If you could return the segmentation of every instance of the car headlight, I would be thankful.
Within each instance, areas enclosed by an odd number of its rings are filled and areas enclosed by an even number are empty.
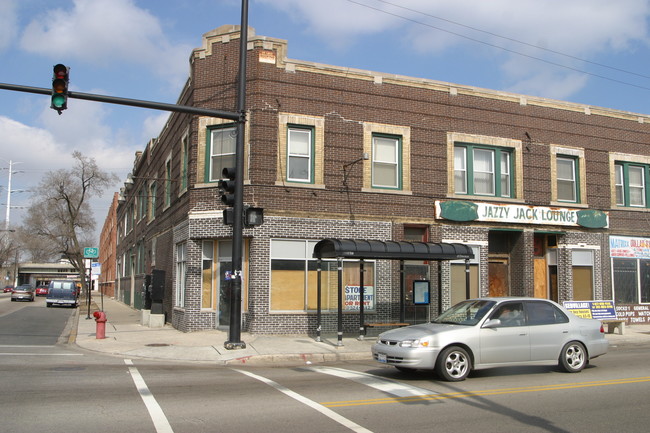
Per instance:
[[[414,339],[404,340],[399,343],[400,348],[401,347],[409,347],[413,348],[424,347],[428,347],[432,344],[428,338],[423,338],[425,339]]]

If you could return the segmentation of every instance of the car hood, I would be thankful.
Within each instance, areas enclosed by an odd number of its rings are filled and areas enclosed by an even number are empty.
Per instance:
[[[468,326],[449,324],[429,323],[424,324],[413,325],[384,332],[379,335],[379,338],[385,339],[396,340],[415,339],[447,332],[455,331],[461,329],[468,329],[472,327]]]

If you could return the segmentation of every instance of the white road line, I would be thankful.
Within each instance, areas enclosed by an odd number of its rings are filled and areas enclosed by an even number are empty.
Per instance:
[[[25,352],[21,353],[15,352],[17,353],[0,353],[0,356],[83,356],[83,354],[58,353],[27,353]]]
[[[53,345],[0,345],[0,348],[54,348],[57,346]]]
[[[310,369],[317,372],[334,376],[354,381],[392,395],[398,397],[412,397],[426,395],[436,394],[436,392],[426,389],[408,385],[388,379],[379,377],[366,373],[347,370],[333,367],[317,366],[310,367]]]
[[[342,416],[330,409],[323,406],[318,403],[303,396],[269,379],[244,370],[232,369],[243,374],[258,380],[272,387],[290,397],[312,408],[333,420],[355,432],[362,433],[372,433],[371,431]]]
[[[156,432],[161,433],[173,433],[173,430],[161,408],[153,396],[139,372],[130,359],[125,359],[124,361],[129,367],[129,371],[140,395],[146,407],[155,426]]]

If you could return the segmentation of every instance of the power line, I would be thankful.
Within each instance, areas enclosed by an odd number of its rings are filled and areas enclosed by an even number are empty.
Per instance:
[[[501,35],[485,30],[481,29],[448,19],[424,12],[398,5],[385,0],[376,0],[376,1],[423,15],[442,21],[492,36],[502,39],[547,52],[565,57],[582,62],[609,69],[628,74],[650,79],[650,76],[635,72],[581,58],[576,56],[551,49],[533,44],[513,38]]]
[[[409,22],[427,27],[478,43],[510,53],[542,62],[547,64],[620,84],[650,91],[650,87],[635,84],[602,75],[590,72],[574,67],[562,64],[524,53],[498,45],[445,29],[395,13],[387,11],[353,0],[346,0],[349,2],[378,12],[396,17]],[[394,4],[383,0],[375,0],[423,15],[439,19],[471,29],[525,45],[568,57],[573,59],[619,71],[645,78],[650,78],[644,75],[589,61],[541,47],[478,29],[458,23]]]

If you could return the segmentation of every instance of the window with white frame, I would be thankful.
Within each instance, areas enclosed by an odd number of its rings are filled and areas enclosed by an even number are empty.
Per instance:
[[[176,268],[175,301],[175,307],[185,307],[186,275],[187,275],[187,242],[177,244],[176,249]]]
[[[215,182],[222,179],[222,172],[224,168],[235,167],[236,130],[234,126],[218,126],[209,128],[207,151],[208,157],[206,167],[206,181],[211,182]]]
[[[372,155],[372,188],[380,188],[401,189],[400,177],[401,169],[401,138],[397,136],[392,136],[380,134],[373,134]]]
[[[579,202],[579,193],[578,162],[577,158],[558,155],[556,160],[557,174],[556,180],[557,184],[557,197],[558,201]]]
[[[313,183],[313,151],[314,153],[313,127],[309,127],[294,125],[289,125],[287,129],[287,181],[296,182]]]

